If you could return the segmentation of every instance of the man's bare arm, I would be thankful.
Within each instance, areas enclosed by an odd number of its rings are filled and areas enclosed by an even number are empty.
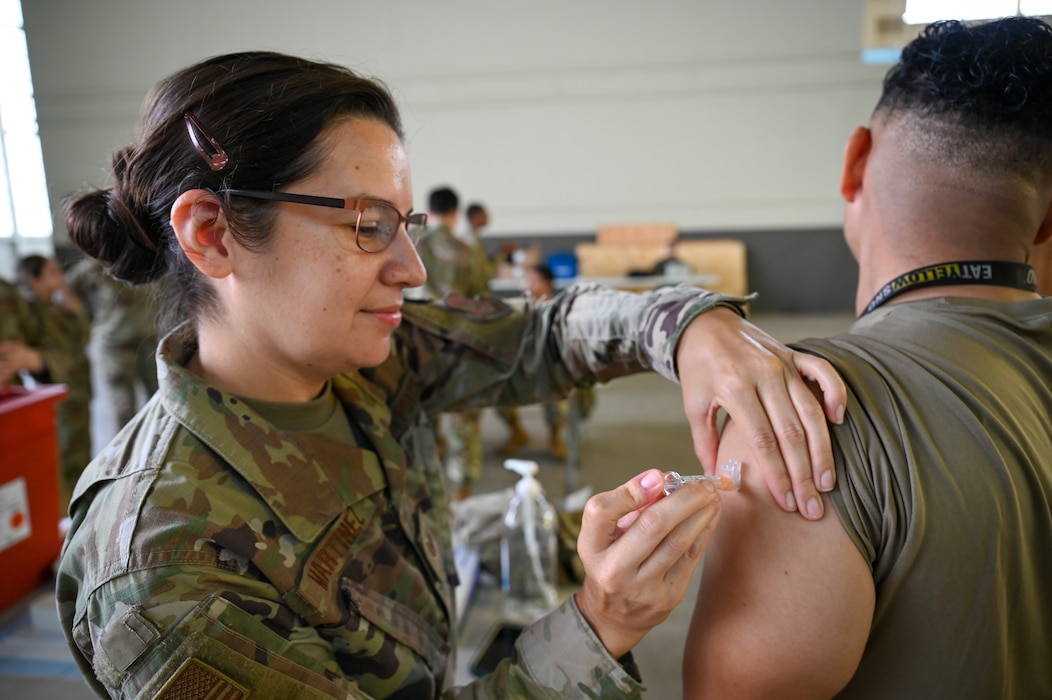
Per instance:
[[[828,516],[814,523],[782,510],[773,502],[760,470],[748,464],[749,444],[732,422],[727,424],[720,442],[718,464],[730,459],[742,459],[742,491],[724,493],[721,520],[705,558],[702,582],[684,653],[684,698],[829,698],[843,688],[858,666],[871,626],[875,595],[871,569],[844,530],[825,496]]]

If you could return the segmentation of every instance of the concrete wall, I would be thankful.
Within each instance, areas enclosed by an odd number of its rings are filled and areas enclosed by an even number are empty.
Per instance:
[[[792,249],[790,238],[800,231],[836,230],[842,210],[836,189],[843,143],[855,125],[866,122],[885,69],[861,64],[862,0],[760,0],[749,4],[708,0],[593,0],[502,3],[472,0],[382,2],[239,0],[156,3],[137,0],[31,0],[23,4],[50,196],[56,213],[67,194],[88,185],[106,185],[110,152],[133,141],[143,98],[158,78],[205,56],[242,49],[275,49],[339,62],[383,79],[394,91],[403,111],[419,209],[431,187],[450,183],[467,199],[481,199],[491,208],[493,234],[529,238],[590,234],[603,222],[672,220],[685,232],[720,235],[766,231]],[[56,242],[64,239],[63,223],[56,215]],[[844,252],[834,240],[829,252],[836,257]]]

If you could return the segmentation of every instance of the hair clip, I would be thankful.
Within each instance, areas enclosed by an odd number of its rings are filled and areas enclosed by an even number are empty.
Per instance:
[[[211,136],[192,112],[185,112],[184,118],[191,141],[197,150],[213,171],[220,171],[227,165],[229,158],[222,146]],[[204,137],[215,151],[211,155],[206,151],[199,138],[198,133]]]

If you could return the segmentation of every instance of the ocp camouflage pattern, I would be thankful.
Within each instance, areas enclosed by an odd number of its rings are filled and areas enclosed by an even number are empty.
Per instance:
[[[72,525],[57,574],[59,612],[74,655],[95,691],[119,698],[243,697],[352,698],[639,697],[643,687],[606,653],[571,599],[525,631],[517,645],[517,658],[468,686],[452,688],[455,640],[449,511],[428,414],[498,404],[512,405],[560,398],[575,387],[651,368],[674,379],[674,353],[679,334],[690,319],[717,303],[736,307],[734,300],[685,286],[634,295],[582,284],[526,311],[480,318],[440,304],[407,304],[388,360],[375,369],[335,377],[330,385],[354,432],[353,445],[275,427],[245,402],[184,370],[197,342],[191,327],[183,326],[163,340],[158,353],[160,388],[157,395],[92,463],[74,492]]]

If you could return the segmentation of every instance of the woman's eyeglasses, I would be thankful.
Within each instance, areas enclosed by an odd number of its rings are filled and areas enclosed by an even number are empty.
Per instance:
[[[382,200],[364,199],[345,199],[303,195],[283,192],[231,189],[218,190],[221,194],[264,200],[285,202],[352,210],[358,214],[354,225],[356,244],[363,251],[369,253],[377,253],[387,249],[397,235],[400,226],[405,225],[407,234],[415,245],[426,229],[427,213],[411,213],[403,215],[391,204]]]
[[[294,203],[352,210],[358,214],[354,227],[356,244],[363,252],[376,253],[386,250],[397,235],[400,226],[405,225],[407,234],[415,245],[426,229],[427,213],[410,213],[404,216],[391,204],[383,200],[363,199],[343,199],[258,190],[224,189],[218,193],[262,200]],[[195,148],[212,170],[221,172],[230,160],[225,151],[193,113],[185,112],[184,118],[190,139]]]

